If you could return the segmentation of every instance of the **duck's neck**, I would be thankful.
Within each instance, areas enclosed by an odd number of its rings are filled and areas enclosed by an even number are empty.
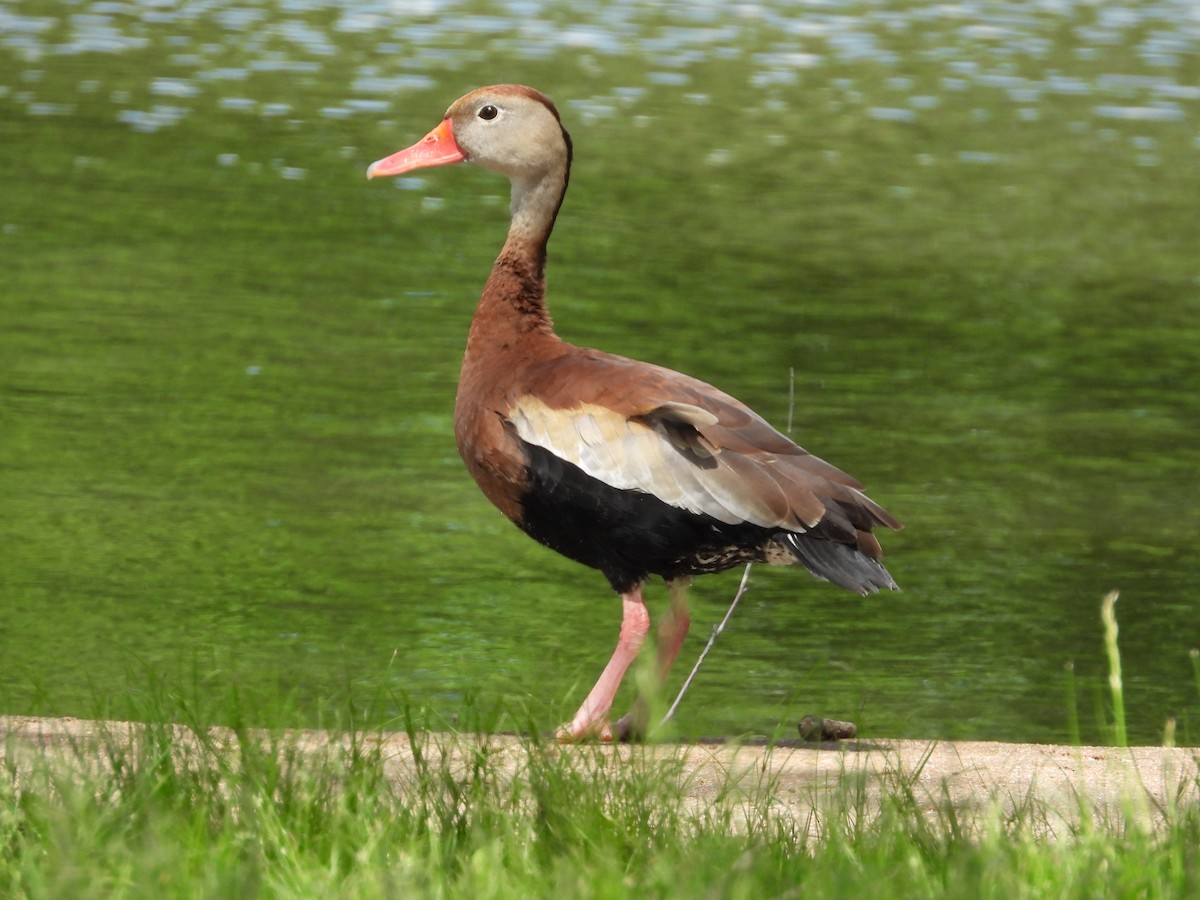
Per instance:
[[[545,302],[545,279],[546,247],[569,180],[570,156],[569,151],[561,165],[553,167],[536,177],[512,179],[511,220],[507,238],[487,281],[468,337],[468,353],[478,341],[494,342],[507,334],[554,336],[553,324]]]

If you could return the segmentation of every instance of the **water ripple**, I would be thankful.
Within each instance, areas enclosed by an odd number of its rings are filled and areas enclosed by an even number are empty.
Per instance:
[[[585,10],[558,0],[503,0],[484,12],[464,8],[455,0],[386,0],[351,5],[347,0],[283,0],[275,7],[207,0],[135,4],[108,0],[79,0],[63,19],[0,8],[0,53],[29,65],[47,57],[95,56],[97,63],[72,94],[108,94],[117,120],[144,134],[178,123],[203,96],[205,84],[232,82],[239,88],[216,101],[219,109],[262,116],[333,121],[389,113],[394,94],[434,90],[446,74],[475,65],[494,53],[531,61],[558,58],[577,63],[590,78],[603,71],[596,59],[624,56],[641,75],[594,97],[570,98],[583,119],[595,121],[642,102],[654,90],[703,88],[711,66],[742,59],[748,102],[764,109],[818,83],[838,93],[827,100],[829,110],[850,110],[866,121],[910,123],[965,105],[979,122],[997,116],[997,104],[1011,103],[1010,121],[1058,121],[1064,104],[1080,103],[1071,119],[1194,124],[1200,92],[1181,62],[1200,55],[1200,16],[1181,0],[1142,5],[1094,5],[1081,12],[1073,2],[984,3],[979,0],[891,9],[841,0],[794,4],[785,0],[762,0],[730,7],[716,2],[660,5],[644,0],[620,0]],[[0,84],[0,95],[31,116],[76,115],[72,96],[56,96],[25,69],[21,91]],[[167,70],[147,75],[139,88],[100,61],[103,57],[160,50]],[[319,77],[326,90],[312,107],[281,99],[280,89],[307,93],[298,80]],[[922,62],[921,69],[895,67],[907,53]],[[1097,75],[1093,68],[1099,59],[1122,62]],[[852,86],[843,76],[849,64],[857,75]],[[1131,163],[1149,165],[1145,152]]]

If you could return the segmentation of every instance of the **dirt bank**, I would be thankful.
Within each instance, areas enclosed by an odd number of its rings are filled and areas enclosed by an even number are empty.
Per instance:
[[[938,742],[899,740],[813,746],[763,747],[708,744],[602,748],[627,760],[640,753],[675,761],[688,799],[700,805],[726,795],[731,776],[748,793],[769,790],[772,811],[803,820],[821,796],[828,796],[844,778],[865,774],[869,793],[903,780],[930,811],[949,801],[964,811],[992,806],[1036,808],[1049,825],[1076,820],[1081,809],[1090,809],[1109,820],[1133,817],[1151,824],[1176,802],[1200,803],[1200,748],[1145,747],[1125,749],[958,741]],[[0,717],[0,755],[18,764],[88,746],[93,740],[134,739],[139,725],[65,718]],[[409,735],[399,733],[372,736],[381,746],[392,776],[401,780],[411,768],[413,756]],[[486,739],[502,772],[520,772],[528,743],[516,736],[491,736]],[[284,736],[304,749],[318,752],[343,741],[344,737],[306,730]],[[431,734],[421,738],[454,756],[471,746],[470,737]],[[596,752],[595,748],[563,747],[561,753]],[[190,740],[188,731],[179,729],[180,740]]]

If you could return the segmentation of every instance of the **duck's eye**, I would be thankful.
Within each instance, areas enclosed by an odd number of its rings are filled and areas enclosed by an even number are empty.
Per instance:
[[[496,118],[498,114],[498,109],[493,105],[488,104],[482,107],[478,112],[478,118],[486,120],[492,120]]]

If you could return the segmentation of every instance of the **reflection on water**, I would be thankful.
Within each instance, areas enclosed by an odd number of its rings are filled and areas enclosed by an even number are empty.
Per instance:
[[[1200,496],[1200,272],[1193,198],[1200,150],[1199,20],[1191,3],[1101,4],[633,3],[328,3],[95,2],[0,4],[0,82],[11,189],[0,236],[14,251],[0,345],[14,437],[6,447],[10,559],[0,581],[14,611],[2,682],[12,697],[61,696],[120,683],[131,655],[156,667],[197,664],[296,695],[305,716],[379,688],[452,709],[466,696],[527,697],[571,709],[610,651],[619,612],[601,579],[521,539],[477,498],[448,443],[455,365],[471,300],[503,231],[503,186],[456,172],[363,187],[364,165],[423,133],[456,95],[499,72],[544,77],[577,139],[580,164],[553,249],[552,304],[566,336],[692,371],[743,397],[779,424],[787,419],[787,369],[797,370],[796,428],[803,444],[853,471],[908,528],[883,540],[901,595],[855,599],[791,571],[761,571],[678,719],[688,734],[766,730],[810,712],[856,719],[868,734],[1043,739],[1066,736],[1065,663],[1075,661],[1086,729],[1103,684],[1098,601],[1118,586],[1130,716],[1138,739],[1153,741],[1170,715],[1200,741],[1200,694],[1188,652],[1200,643],[1200,583],[1193,560]],[[734,590],[736,574],[700,582],[689,663]],[[47,185],[16,176],[58,146],[81,148]],[[61,647],[54,672],[33,651]],[[52,193],[68,211],[41,212]]]
[[[348,92],[342,105],[322,109],[319,115],[381,114],[402,92],[432,89],[438,72],[460,68],[478,56],[480,45],[517,59],[545,59],[561,52],[652,58],[655,69],[644,76],[649,86],[687,86],[687,68],[715,59],[745,58],[748,88],[795,84],[801,73],[841,72],[856,63],[900,69],[921,65],[930,83],[947,92],[987,87],[1002,93],[1031,117],[1046,98],[1065,94],[1095,97],[1094,118],[1179,122],[1188,118],[1184,103],[1200,100],[1200,85],[1178,82],[1175,74],[1195,52],[1200,26],[1190,3],[1170,2],[1112,7],[1070,3],[1030,4],[962,3],[883,10],[851,1],[799,8],[784,2],[741,5],[729,13],[719,4],[611,3],[584,10],[568,4],[514,0],[485,15],[467,11],[457,1],[361,5],[287,1],[275,14],[262,7],[210,2],[139,5],[99,0],[72,7],[66,17],[21,13],[22,3],[0,10],[0,46],[30,66],[50,65],[70,57],[127,55],[155,46],[169,49],[167,63],[181,74],[151,74],[144,88],[148,95],[184,99],[215,91],[223,107],[269,116],[288,113],[245,97],[220,95],[227,82],[244,83],[254,73],[328,74],[335,63]],[[885,78],[883,88],[902,105],[869,106],[869,116],[890,121],[915,122],[938,107],[936,94],[911,94],[911,76]],[[70,115],[74,108],[60,97],[48,102],[26,86],[40,80],[41,68],[22,70],[19,85],[7,85],[31,115]],[[137,131],[151,131],[177,123],[188,106],[156,104],[147,109],[121,109],[115,114]],[[644,87],[627,85],[613,96],[573,99],[587,115],[609,115],[636,103]],[[1159,73],[1106,71],[1106,57],[1117,46],[1131,51],[1124,59]],[[1055,48],[1068,28],[1073,60],[1087,74],[1063,74]],[[839,78],[847,99],[857,103],[886,99],[867,97],[853,79]],[[81,93],[103,89],[103,78],[80,81]],[[347,57],[365,60],[346,78],[342,68]],[[114,106],[133,102],[126,89],[113,93]]]

